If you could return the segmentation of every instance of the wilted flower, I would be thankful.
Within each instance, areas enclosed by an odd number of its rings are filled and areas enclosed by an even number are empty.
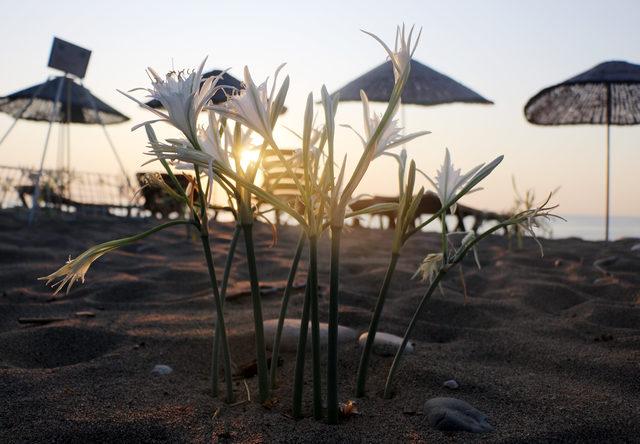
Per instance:
[[[244,67],[244,89],[235,92],[228,97],[227,101],[220,105],[213,105],[207,108],[218,113],[222,116],[238,122],[259,134],[267,140],[272,140],[272,133],[271,114],[274,101],[275,86],[279,70],[285,65],[281,65],[276,71],[270,95],[267,91],[267,79],[257,87],[251,77],[248,67]],[[288,82],[286,79],[281,88],[288,88]]]
[[[413,279],[421,275],[421,281],[424,282],[428,280],[433,283],[433,280],[439,271],[443,262],[443,253],[431,253],[426,256],[423,260],[416,273],[412,276],[412,280]]]
[[[67,285],[67,294],[75,282],[79,280],[84,283],[86,273],[94,261],[95,261],[105,254],[120,247],[124,244],[122,240],[116,240],[94,246],[74,259],[69,258],[67,262],[59,269],[53,273],[47,276],[38,278],[40,280],[46,280],[47,286],[53,281],[60,279],[51,285],[55,290],[55,295]]]
[[[133,127],[134,130],[146,124],[161,121],[166,121],[179,129],[193,144],[197,139],[197,118],[205,105],[218,90],[216,84],[224,73],[210,77],[201,86],[202,78],[202,73],[206,59],[206,57],[197,70],[189,72],[181,71],[171,71],[163,78],[152,69],[148,67],[147,72],[151,80],[153,88],[138,88],[133,90],[143,90],[148,92],[150,98],[158,99],[167,113],[152,108],[128,94],[121,91],[120,92],[140,105],[157,115],[160,119],[144,122]]]
[[[449,150],[446,148],[445,160],[435,176],[435,181],[426,176],[435,189],[441,202],[442,206],[447,206],[451,199],[456,196],[459,190],[472,179],[477,172],[484,166],[484,163],[473,168],[465,174],[461,174],[461,169],[455,169],[451,161]],[[455,212],[455,204],[451,206],[451,213]]]
[[[394,50],[391,50],[388,45],[383,42],[379,37],[369,32],[363,30],[363,32],[371,36],[381,44],[389,56],[394,68],[394,75],[397,82],[407,68],[414,53],[421,35],[421,28],[414,42],[412,39],[412,35],[414,31],[414,26],[411,27],[408,36],[406,36],[404,23],[401,28],[399,25],[396,30],[395,45]]]

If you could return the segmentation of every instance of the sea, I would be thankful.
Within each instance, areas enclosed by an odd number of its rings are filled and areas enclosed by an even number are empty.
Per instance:
[[[569,215],[564,217],[567,221],[558,220],[551,223],[551,237],[556,238],[579,237],[586,240],[604,240],[605,232],[605,220],[603,216],[578,215]],[[640,217],[624,216],[617,216],[610,219],[610,240],[616,240],[626,238],[640,238]]]
[[[604,240],[605,236],[605,221],[604,216],[588,215],[563,215],[566,221],[555,219],[551,221],[547,230],[538,230],[538,235],[542,237],[558,239],[562,238],[577,237],[585,240],[596,241]],[[640,217],[626,216],[616,216],[610,218],[610,239],[615,240],[626,238],[640,238]],[[425,227],[425,231],[440,231],[440,222],[434,222]],[[457,224],[457,220],[453,217],[449,217],[447,223],[449,230],[453,230]],[[481,232],[493,225],[493,223],[487,223],[480,227]],[[468,221],[465,217],[465,226],[470,227],[473,223],[472,216]],[[371,224],[377,228],[375,223]]]

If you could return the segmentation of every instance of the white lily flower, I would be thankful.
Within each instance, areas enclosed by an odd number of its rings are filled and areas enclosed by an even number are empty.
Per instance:
[[[421,281],[426,283],[427,279],[431,284],[439,271],[442,265],[443,261],[443,253],[431,253],[426,256],[423,260],[415,274],[411,277],[414,279],[419,276],[421,276]]]
[[[435,188],[442,205],[447,206],[451,200],[474,176],[485,164],[480,164],[464,174],[461,173],[461,169],[455,169],[448,149],[446,149],[445,160],[435,176],[435,181],[429,177],[425,176]],[[455,212],[456,206],[451,204],[451,213]],[[474,189],[469,192],[477,191],[480,189]]]
[[[411,59],[415,51],[420,38],[422,29],[421,28],[414,42],[412,38],[414,30],[414,25],[411,28],[407,37],[405,31],[405,26],[403,23],[402,27],[398,26],[396,31],[395,44],[394,50],[391,50],[389,46],[377,36],[367,31],[362,31],[372,37],[382,45],[392,62],[394,70],[394,76],[397,82],[409,65]]]
[[[212,194],[213,188],[212,186],[215,179],[213,168],[214,161],[220,163],[226,166],[229,162],[225,151],[213,150],[213,153],[195,149],[187,139],[166,139],[167,143],[159,142],[150,142],[151,151],[144,153],[159,159],[167,160],[174,164],[177,169],[184,170],[193,170],[195,165],[205,169],[208,179],[208,185],[207,202],[209,202]],[[203,140],[200,142],[208,143]],[[152,160],[144,164],[154,161]]]
[[[474,232],[473,231],[469,231],[463,238],[461,242],[461,247],[463,248],[475,240],[476,236]],[[478,251],[476,246],[475,244],[472,248],[474,259],[479,270],[480,268],[481,270],[481,265],[479,260]]]
[[[143,90],[149,92],[149,97],[160,101],[166,111],[166,113],[148,106],[144,103],[126,93],[119,91],[124,95],[157,115],[159,119],[144,122],[133,127],[134,130],[146,124],[161,121],[165,121],[171,124],[181,131],[193,144],[197,141],[197,119],[200,112],[218,89],[216,85],[224,73],[210,77],[201,85],[203,68],[207,59],[205,58],[197,70],[189,72],[181,71],[177,72],[173,71],[168,73],[164,78],[157,74],[151,67],[146,70],[152,82],[152,88],[138,88],[133,90]]]
[[[193,169],[193,165],[206,166],[209,162],[213,162],[213,156],[206,152],[195,149],[187,139],[166,139],[166,142],[150,142],[149,147],[152,149],[144,154],[157,158],[144,163],[143,166],[157,159],[166,160],[176,165],[180,169]]]
[[[544,256],[544,252],[543,247],[536,234],[535,229],[541,229],[540,220],[542,218],[549,218],[549,214],[545,212],[540,208],[536,208],[523,213],[527,216],[515,225],[519,228],[524,232],[530,235],[538,245],[542,257]]]
[[[430,131],[421,131],[406,135],[401,135],[404,128],[400,127],[398,119],[390,118],[387,122],[386,127],[383,128],[375,147],[373,158],[381,156],[391,149],[404,144],[418,137],[425,135],[430,134]],[[370,111],[369,101],[365,92],[361,89],[360,93],[363,106],[364,132],[366,137],[363,137],[349,125],[340,125],[352,130],[360,139],[365,148],[369,141],[381,123],[382,115]]]
[[[214,113],[210,111],[208,113],[208,125],[206,128],[201,126],[198,130],[198,142],[202,151],[208,154],[216,161],[227,168],[231,168],[229,152],[227,148],[229,143],[228,140],[228,134],[225,126],[225,142],[224,146],[220,132],[220,125]]]
[[[244,67],[244,89],[235,92],[228,97],[227,101],[222,104],[209,106],[208,109],[212,110],[218,113],[222,116],[240,123],[246,127],[254,131],[267,140],[272,140],[271,109],[273,102],[277,77],[279,71],[285,65],[281,65],[276,71],[270,95],[267,91],[267,83],[268,79],[258,86],[255,85],[249,71],[248,67]]]

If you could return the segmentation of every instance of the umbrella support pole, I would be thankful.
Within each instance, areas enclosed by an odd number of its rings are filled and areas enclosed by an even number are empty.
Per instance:
[[[610,222],[610,126],[611,125],[607,124],[606,135],[606,194],[605,203],[606,207],[605,236],[605,241],[609,242]]]
[[[606,192],[605,201],[605,241],[609,242],[610,206],[610,133],[611,111],[611,84],[607,84],[606,97],[607,97],[606,110],[606,175],[605,194]]]
[[[49,124],[45,138],[45,142],[41,158],[38,174],[35,180],[34,187],[32,207],[31,207],[28,218],[28,223],[30,226],[33,222],[37,209],[39,205],[38,201],[40,193],[40,182],[50,138],[51,131],[53,123],[62,91],[62,88],[65,80],[64,76],[60,78],[60,82],[58,86],[53,107],[52,108],[49,120]]]
[[[34,93],[25,106],[21,109],[19,113],[15,118],[11,125],[0,139],[0,146],[15,127],[17,123],[22,117],[26,111],[33,102],[35,98],[41,91],[47,82],[43,82]]]
[[[96,116],[96,118],[101,126],[108,143],[115,157],[121,171],[126,181],[128,187],[130,191],[133,191],[133,187],[130,181],[129,177],[113,142],[100,115],[98,110],[97,105],[94,99],[91,95],[87,93],[87,96],[91,103],[94,109]]]

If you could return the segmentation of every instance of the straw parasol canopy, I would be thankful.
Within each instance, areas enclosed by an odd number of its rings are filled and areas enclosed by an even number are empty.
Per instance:
[[[211,100],[212,104],[217,104],[225,102],[227,99],[227,94],[231,94],[235,90],[243,89],[242,82],[227,72],[226,71],[216,85],[223,87],[215,93]],[[202,75],[202,81],[210,77],[219,75],[224,71],[215,69]],[[159,100],[153,99],[146,103],[146,105],[155,108],[162,108],[162,105]]]
[[[533,124],[546,125],[600,124],[607,126],[606,147],[606,208],[605,239],[609,240],[609,193],[610,125],[634,125],[640,123],[640,66],[623,61],[608,61],[598,65],[561,83],[543,89],[530,99],[525,106],[524,111],[527,120]]]
[[[50,79],[45,82],[13,93],[0,99],[0,111],[8,114],[17,119],[66,123],[93,124],[115,124],[129,120],[129,118],[93,95],[87,88],[75,82],[72,78],[59,76]],[[61,92],[56,100],[61,81],[63,83]],[[54,106],[58,107],[54,111]]]
[[[545,88],[530,99],[524,108],[525,116],[529,122],[540,125],[596,124],[617,125],[634,125],[640,123],[640,66],[622,61],[610,61],[602,63],[587,71],[556,85]]]
[[[409,77],[400,100],[405,104],[413,104],[425,106],[454,103],[494,104],[489,100],[453,79],[417,61],[412,58]],[[388,102],[394,86],[394,75],[391,61],[387,61],[352,81],[337,91],[340,95],[340,101],[360,101],[360,90],[364,90],[370,101],[381,102]]]

